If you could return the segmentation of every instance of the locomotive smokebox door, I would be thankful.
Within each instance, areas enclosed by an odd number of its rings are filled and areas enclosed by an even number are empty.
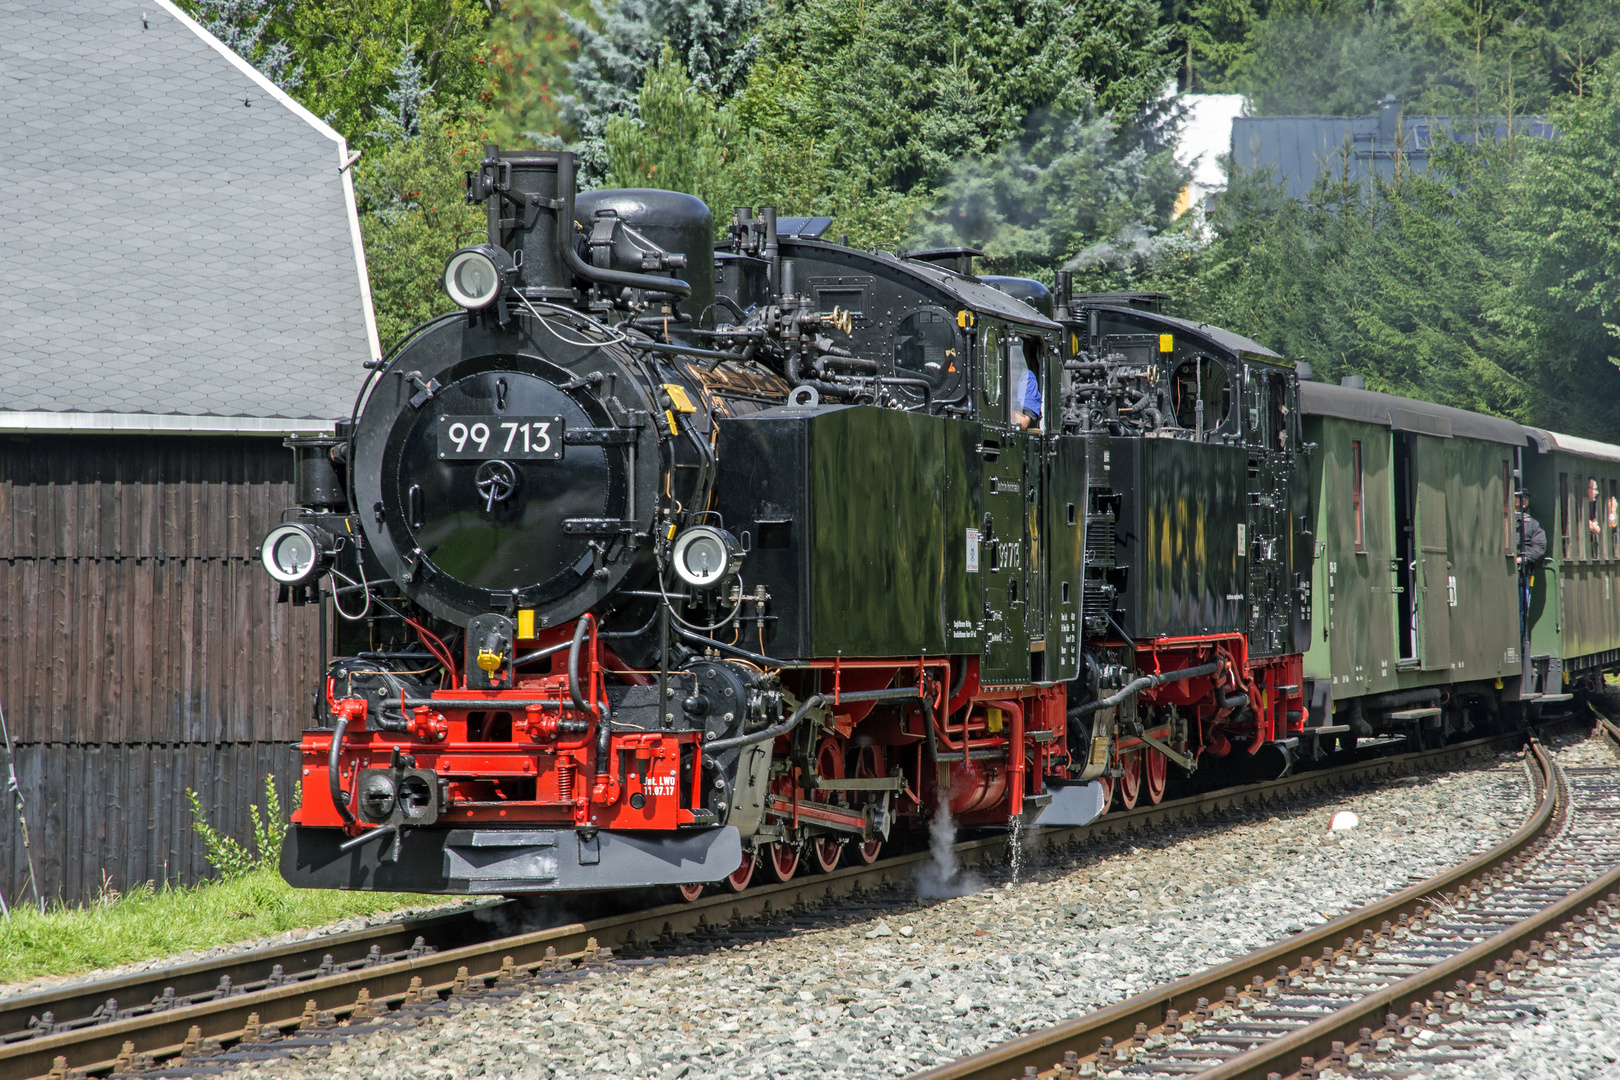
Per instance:
[[[466,681],[469,689],[509,689],[513,686],[515,625],[510,618],[498,614],[483,614],[471,618],[466,633],[465,661]]]

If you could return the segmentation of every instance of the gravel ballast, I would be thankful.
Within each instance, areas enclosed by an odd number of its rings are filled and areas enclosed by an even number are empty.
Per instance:
[[[968,895],[889,906],[875,918],[855,917],[737,945],[716,944],[703,954],[647,966],[614,966],[575,981],[493,1000],[457,999],[404,1030],[392,1028],[303,1052],[306,1057],[254,1063],[254,1072],[279,1077],[486,1077],[531,1080],[553,1077],[869,1077],[905,1075],[1100,1007],[1291,934],[1427,877],[1497,843],[1521,824],[1531,806],[1522,763],[1515,753],[1474,769],[1406,778],[1384,788],[1318,800],[1302,809],[1242,814],[1056,858],[1026,857],[1019,881],[986,871],[984,887]],[[1329,820],[1343,809],[1356,813],[1360,826],[1330,833]]]
[[[1468,1077],[1499,1077],[1517,1080],[1589,1080],[1600,1077],[1620,1077],[1620,1030],[1614,1023],[1620,1011],[1620,924],[1599,927],[1573,941],[1570,952],[1558,952],[1537,972],[1524,972],[1479,1006],[1479,1013],[1420,1036],[1398,1059],[1418,1066],[1421,1074],[1440,1080]],[[1560,765],[1570,769],[1615,769],[1618,759],[1606,735],[1596,731],[1590,738],[1567,737],[1550,741]],[[1465,1062],[1450,1062],[1453,1040],[1468,1047]]]

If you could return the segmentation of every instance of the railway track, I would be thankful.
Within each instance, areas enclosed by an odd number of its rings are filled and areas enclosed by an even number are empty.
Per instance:
[[[1025,1077],[1197,1077],[1201,1080],[1314,1080],[1326,1070],[1372,1077],[1417,1077],[1439,1061],[1469,1059],[1471,1049],[1488,1043],[1480,1034],[1446,1036],[1444,1052],[1426,1053],[1424,1034],[1472,1015],[1482,1020],[1511,1018],[1511,1010],[1491,1009],[1490,999],[1547,959],[1567,953],[1589,923],[1610,923],[1620,881],[1620,769],[1564,769],[1534,740],[1525,762],[1538,791],[1537,808],[1523,827],[1497,847],[1451,870],[1287,940],[1089,1014],[915,1075],[911,1080],[1007,1080]],[[1603,718],[1599,723],[1619,748],[1620,730]]]
[[[0,1075],[20,1078],[137,1073],[162,1062],[186,1072],[225,1057],[242,1061],[332,1037],[342,1025],[348,1033],[459,994],[498,993],[534,984],[572,979],[604,966],[644,962],[622,954],[667,952],[743,934],[783,932],[787,924],[881,901],[911,881],[931,854],[920,852],[891,856],[874,863],[678,904],[657,906],[515,934],[500,934],[488,909],[428,918],[0,1000]],[[1025,850],[1080,845],[1256,805],[1446,766],[1517,745],[1523,736],[1505,735],[1381,758],[1111,813],[1083,828],[1024,831],[1020,842]],[[1004,834],[960,842],[954,849],[965,867],[1006,860],[1011,840]]]

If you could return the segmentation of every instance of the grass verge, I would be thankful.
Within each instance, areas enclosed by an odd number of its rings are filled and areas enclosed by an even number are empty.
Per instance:
[[[293,889],[272,868],[261,867],[232,878],[161,890],[141,888],[83,907],[56,906],[42,914],[37,907],[14,903],[9,922],[0,919],[0,983],[72,974],[276,935],[292,929],[315,927],[345,918],[434,905],[436,898],[415,894],[369,893]]]

